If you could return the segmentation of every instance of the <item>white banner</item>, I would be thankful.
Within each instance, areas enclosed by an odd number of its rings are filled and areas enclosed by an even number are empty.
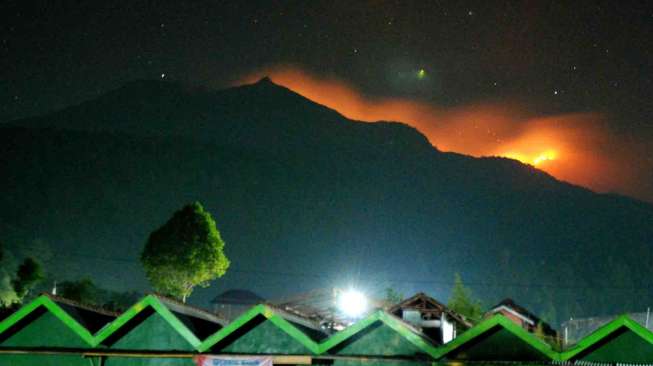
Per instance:
[[[243,356],[206,356],[202,355],[195,358],[197,366],[273,366],[273,361],[272,357]]]

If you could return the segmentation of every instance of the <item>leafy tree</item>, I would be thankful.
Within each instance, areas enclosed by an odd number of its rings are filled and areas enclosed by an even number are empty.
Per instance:
[[[12,282],[14,290],[18,298],[22,300],[26,296],[27,296],[30,290],[44,279],[44,275],[43,270],[39,262],[30,257],[28,257],[22,262],[18,268],[16,277]]]
[[[58,294],[63,297],[86,305],[97,305],[99,302],[99,291],[100,291],[90,278],[84,278],[78,281],[66,281],[59,284],[58,289],[59,290]]]
[[[223,251],[224,243],[214,221],[209,212],[205,211],[200,203],[196,202],[186,206],[174,213],[173,217],[161,227],[150,234],[141,257],[141,261],[145,270],[146,275],[152,286],[158,291],[165,294],[180,298],[185,302],[187,297],[192,293],[194,287],[198,285],[206,287],[211,280],[221,277],[226,271],[230,263]]]
[[[452,310],[463,315],[471,321],[474,322],[478,322],[482,316],[482,307],[481,302],[473,297],[471,290],[464,285],[460,276],[457,272],[454,277],[454,284],[450,298],[448,302],[448,307]]]
[[[78,281],[67,281],[63,282],[58,285],[58,292],[60,296],[86,305],[90,305],[102,308],[107,310],[120,312],[125,310],[130,306],[137,302],[142,296],[140,293],[133,291],[122,292],[105,289],[96,285],[90,278],[85,278]]]
[[[400,293],[396,290],[390,287],[389,287],[385,289],[385,296],[384,300],[387,305],[391,306],[396,304],[402,301],[404,298],[403,294]]]
[[[5,307],[11,306],[11,305],[20,301],[20,300],[16,294],[12,285],[11,277],[4,271],[0,271],[0,306]]]
[[[0,242],[0,306],[6,308],[11,306],[19,301],[18,297],[12,285],[11,275],[8,273],[14,269],[8,270],[13,267],[9,262],[10,262],[4,252],[4,246],[2,242]]]

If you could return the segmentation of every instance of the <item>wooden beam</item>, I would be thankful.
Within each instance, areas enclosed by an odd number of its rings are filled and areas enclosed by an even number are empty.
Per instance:
[[[312,357],[310,356],[294,356],[288,355],[290,356],[273,356],[273,364],[291,364],[308,365],[312,364]]]

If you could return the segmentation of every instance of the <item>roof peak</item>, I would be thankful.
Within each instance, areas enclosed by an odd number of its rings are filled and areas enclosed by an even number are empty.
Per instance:
[[[117,317],[121,314],[120,313],[112,311],[107,310],[97,306],[83,304],[77,301],[66,298],[48,293],[44,292],[39,295],[45,297],[46,297],[56,303],[60,303],[93,312],[108,316]]]

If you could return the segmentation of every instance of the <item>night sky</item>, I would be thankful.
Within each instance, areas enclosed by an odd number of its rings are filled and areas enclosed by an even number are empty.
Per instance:
[[[437,1],[132,1],[120,3],[105,1],[8,1],[0,4],[0,122],[40,114],[89,99],[136,79],[163,79],[212,88],[227,87],[270,73],[273,80],[334,108],[349,117],[365,120],[398,119],[418,127],[437,148],[478,156],[499,154],[533,164],[557,177],[601,191],[619,192],[653,202],[653,102],[653,4],[648,1],[633,2]]]

